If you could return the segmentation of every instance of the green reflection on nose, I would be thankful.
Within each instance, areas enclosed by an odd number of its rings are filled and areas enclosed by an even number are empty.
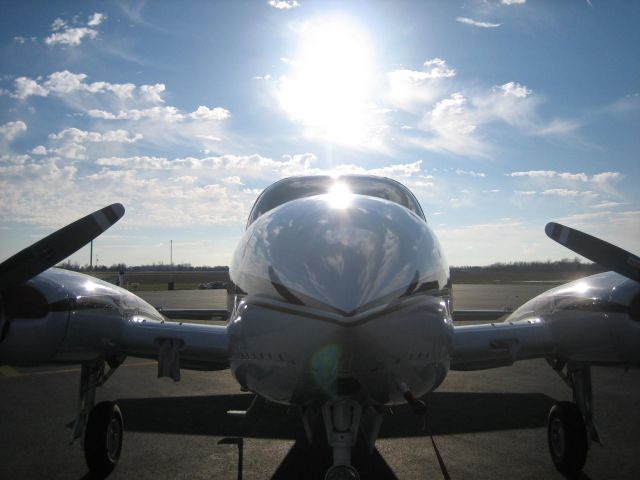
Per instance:
[[[314,353],[311,359],[311,371],[316,384],[326,393],[331,396],[334,396],[335,382],[337,376],[340,357],[340,347],[334,344],[330,344],[323,347]]]

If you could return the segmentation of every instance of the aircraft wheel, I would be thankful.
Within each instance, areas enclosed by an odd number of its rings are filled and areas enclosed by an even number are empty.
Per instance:
[[[327,471],[325,476],[325,480],[360,480],[360,477],[356,469],[351,466],[345,465],[335,465]]]
[[[98,404],[93,408],[89,416],[85,433],[84,447],[86,463],[91,473],[98,478],[104,478],[112,472],[119,460],[123,442],[123,421],[121,411],[115,402],[104,401]]]
[[[576,476],[582,469],[585,463],[588,449],[588,440],[586,427],[581,413],[575,403],[564,401],[556,403],[551,409],[548,418],[548,429],[547,433],[549,450],[553,462],[559,471],[569,477]]]

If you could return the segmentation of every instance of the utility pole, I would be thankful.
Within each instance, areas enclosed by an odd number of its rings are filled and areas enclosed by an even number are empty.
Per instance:
[[[93,268],[93,240],[91,240],[90,245],[90,270],[94,269]]]
[[[175,286],[174,280],[173,269],[173,253],[172,255],[173,247],[173,242],[174,241],[170,240],[170,279],[168,285],[168,290],[174,290]]]

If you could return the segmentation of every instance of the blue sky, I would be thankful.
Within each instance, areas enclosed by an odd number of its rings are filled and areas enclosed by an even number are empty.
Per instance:
[[[299,174],[372,173],[397,179],[415,192],[452,265],[480,265],[500,261],[560,259],[574,256],[544,236],[544,223],[554,220],[579,228],[637,253],[640,249],[640,56],[639,2],[500,0],[448,2],[410,1],[357,2],[248,0],[219,2],[0,2],[0,33],[0,258],[5,258],[54,229],[97,208],[119,200],[127,209],[126,217],[94,243],[99,264],[169,262],[169,241],[174,240],[174,262],[215,265],[228,264],[249,210],[258,193],[276,179]],[[88,264],[88,248],[71,258]]]

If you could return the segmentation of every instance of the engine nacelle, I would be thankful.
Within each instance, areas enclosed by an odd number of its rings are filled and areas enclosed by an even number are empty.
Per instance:
[[[557,357],[568,360],[581,361],[597,364],[617,364],[640,365],[640,314],[640,284],[613,272],[608,272],[581,279],[550,290],[534,298],[517,309],[507,320],[511,322],[528,319],[535,317],[542,319],[548,326],[557,349]]]
[[[0,364],[29,365],[51,362],[78,363],[98,358],[119,355],[118,346],[128,320],[137,315],[150,319],[159,320],[163,318],[152,306],[125,290],[90,276],[54,268],[46,271],[20,286],[3,292],[2,314],[5,320],[0,345]]]

